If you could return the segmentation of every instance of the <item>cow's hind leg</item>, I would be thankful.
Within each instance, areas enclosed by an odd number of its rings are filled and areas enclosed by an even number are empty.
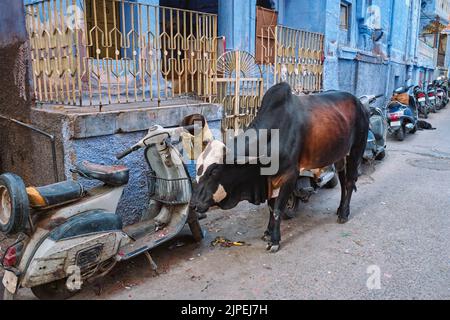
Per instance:
[[[338,223],[342,224],[347,223],[350,212],[350,203],[353,191],[356,190],[356,183],[358,179],[358,168],[361,162],[365,147],[365,137],[364,140],[359,142],[355,143],[351,150],[349,155],[346,160],[345,181],[344,185],[341,185],[341,188],[345,188],[345,193],[344,202],[341,198],[341,205],[338,211]]]
[[[271,199],[268,201],[269,213],[269,222],[267,228],[262,237],[262,240],[268,242],[271,240],[271,236],[273,232],[274,223],[275,223],[273,214],[274,210],[275,199]]]
[[[340,203],[338,209],[336,213],[339,216],[344,204],[346,193],[346,172],[345,163],[346,165],[345,159],[344,159],[335,164],[336,172],[337,170],[338,174],[341,190],[341,196]]]
[[[298,176],[298,172],[297,174],[292,174],[288,180],[284,182],[283,186],[280,189],[279,196],[275,200],[273,212],[274,223],[272,229],[271,240],[268,244],[266,249],[273,253],[278,251],[280,246],[281,234],[281,214],[285,209],[289,198],[291,194],[294,190],[296,181]]]

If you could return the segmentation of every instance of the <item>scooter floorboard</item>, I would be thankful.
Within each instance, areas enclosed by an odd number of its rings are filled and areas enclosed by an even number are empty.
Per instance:
[[[129,244],[120,249],[123,260],[129,259],[153,248],[169,240],[177,235],[183,228],[187,222],[188,210],[188,206],[185,206],[185,208],[174,211],[170,223],[162,229],[156,231],[156,228],[150,229],[151,225],[155,226],[154,220],[151,220],[140,223],[138,227],[132,225],[124,228],[124,232],[134,240]],[[130,235],[134,232],[138,233],[142,236],[134,237]],[[143,232],[143,230],[148,230],[148,233]]]
[[[150,220],[139,222],[135,224],[127,226],[124,228],[124,232],[131,238],[136,239],[153,233],[156,232],[156,225],[153,219],[151,220]]]

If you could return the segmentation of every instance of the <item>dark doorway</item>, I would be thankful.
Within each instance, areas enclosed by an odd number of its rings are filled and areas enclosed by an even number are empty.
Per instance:
[[[275,2],[272,0],[257,0],[257,6],[262,7],[273,10],[275,9]]]
[[[160,6],[162,6],[181,9],[188,10],[196,11],[213,14],[218,14],[218,0],[160,0]]]
[[[216,26],[218,9],[218,0],[160,0],[159,19],[159,25],[161,37],[160,43],[161,49],[161,72],[164,78],[172,83],[173,91],[179,94],[187,92],[196,92],[200,97],[206,85],[207,79],[204,73],[199,72],[203,60],[214,59],[215,48],[212,49],[217,30]]]

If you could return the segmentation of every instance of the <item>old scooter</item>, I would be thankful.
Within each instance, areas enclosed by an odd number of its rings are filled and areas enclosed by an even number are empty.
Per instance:
[[[378,108],[373,105],[377,99],[383,96],[383,95],[376,96],[372,95],[367,95],[360,97],[361,103],[366,107],[370,114],[370,125],[369,129],[368,138],[365,151],[363,157],[363,159],[368,161],[376,159],[377,160],[381,160],[385,158],[386,152],[386,145],[388,126],[384,111]]]
[[[395,90],[392,98],[387,107],[387,119],[389,127],[388,128],[389,133],[394,135],[398,141],[403,141],[407,133],[413,134],[417,131],[418,111],[415,101],[409,98],[408,90],[412,87],[402,87]]]
[[[83,283],[105,276],[119,261],[127,260],[141,254],[145,254],[154,270],[156,265],[149,253],[150,250],[175,237],[187,223],[196,241],[201,241],[203,234],[196,213],[189,210],[189,206],[192,190],[191,182],[179,151],[172,145],[172,138],[180,134],[186,128],[181,127],[169,129],[154,125],[143,139],[116,158],[121,159],[133,152],[143,148],[148,167],[150,204],[148,212],[144,213],[140,221],[132,225],[124,226],[116,211],[129,177],[129,170],[124,166],[105,166],[84,162],[74,168],[73,172],[84,178],[98,180],[104,184],[86,191],[78,181],[67,181],[48,186],[26,188],[21,178],[11,173],[0,175],[0,231],[7,234],[18,234],[17,241],[7,249],[1,260],[5,273],[3,279],[4,299],[12,299],[20,288],[30,288],[39,299],[64,299],[70,297],[81,289]]]

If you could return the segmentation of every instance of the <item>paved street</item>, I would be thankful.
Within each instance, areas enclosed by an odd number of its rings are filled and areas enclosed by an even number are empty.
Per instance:
[[[333,190],[322,190],[303,206],[296,219],[282,222],[283,241],[281,251],[273,255],[265,251],[265,244],[260,238],[266,226],[268,211],[266,206],[256,207],[244,204],[229,212],[217,211],[211,212],[203,223],[208,235],[201,245],[193,243],[188,234],[154,251],[153,255],[160,267],[160,275],[154,275],[143,256],[117,266],[112,273],[100,282],[86,287],[75,299],[404,299],[450,299],[450,108],[430,117],[429,121],[436,127],[437,131],[419,131],[401,143],[390,139],[386,160],[364,168],[365,173],[357,184],[358,192],[353,196],[351,220],[345,225],[337,225],[335,212],[339,201],[339,187]],[[212,247],[210,243],[218,235],[229,239],[244,241],[251,246],[227,248]],[[368,270],[380,270],[380,289],[369,290],[367,286]],[[33,298],[30,291],[24,290],[19,298]]]

